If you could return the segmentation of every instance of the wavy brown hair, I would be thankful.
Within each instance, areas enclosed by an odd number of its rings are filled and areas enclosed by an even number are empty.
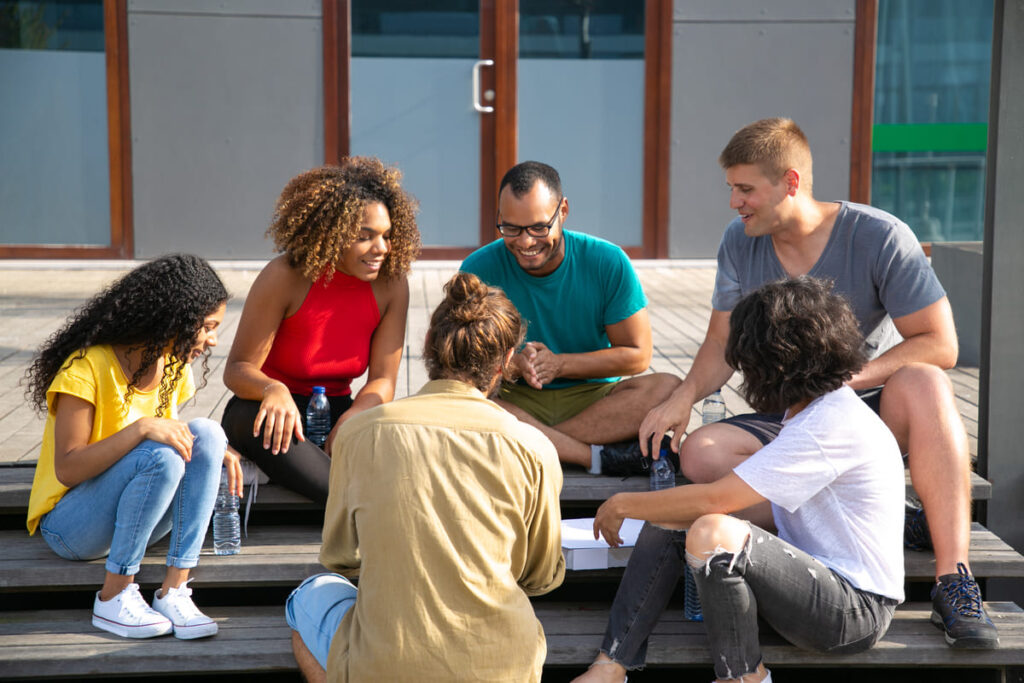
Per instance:
[[[731,313],[729,335],[724,355],[729,365],[744,374],[740,392],[757,412],[778,413],[797,403],[816,398],[839,388],[864,365],[863,337],[856,319],[846,299],[832,292],[832,282],[806,276],[767,284],[742,299]]]
[[[471,384],[486,393],[491,387],[497,371],[503,368],[509,350],[517,348],[525,339],[526,327],[517,310],[501,289],[487,286],[475,275],[460,271],[444,286],[445,296],[432,315],[423,354],[430,379],[458,379]]]
[[[173,391],[184,374],[189,353],[195,344],[204,319],[226,302],[228,294],[221,280],[207,261],[195,255],[175,254],[157,258],[130,271],[83,305],[40,348],[25,375],[26,394],[39,413],[47,410],[46,393],[55,376],[76,358],[83,358],[89,347],[101,344],[121,345],[142,351],[140,366],[130,378],[124,399],[126,408],[140,380],[166,352],[171,358],[165,363],[159,387],[157,417],[167,414]],[[200,387],[206,384],[208,351],[203,357],[203,371]]]
[[[273,240],[277,250],[285,253],[291,266],[300,270],[306,277],[315,280],[324,275],[331,276],[344,251],[354,243],[358,235],[365,207],[369,204],[380,202],[387,208],[391,224],[391,247],[378,276],[386,282],[405,277],[420,251],[420,237],[415,218],[418,203],[400,185],[401,173],[397,168],[386,166],[376,157],[348,157],[338,165],[326,165],[301,173],[290,180],[277,200],[272,221],[267,233]]]
[[[808,141],[803,131],[793,120],[786,118],[765,118],[748,125],[735,133],[720,155],[719,164],[725,170],[741,164],[756,165],[772,183],[778,183],[788,169],[793,168],[800,172],[803,186],[810,192],[813,184],[812,173],[812,158]]]

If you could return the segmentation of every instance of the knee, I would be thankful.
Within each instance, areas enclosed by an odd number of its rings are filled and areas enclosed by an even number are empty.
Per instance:
[[[652,385],[650,388],[650,393],[651,397],[656,399],[654,405],[664,402],[675,389],[681,384],[682,380],[677,376],[667,373],[656,373],[652,375]]]
[[[686,549],[688,553],[699,558],[705,558],[713,553],[721,551],[735,553],[740,551],[750,533],[750,527],[743,521],[725,514],[707,514],[694,521],[687,532],[686,539]]]
[[[895,397],[910,400],[916,405],[923,400],[932,402],[936,399],[952,398],[953,392],[952,383],[944,371],[936,365],[925,363],[915,362],[902,367],[890,376],[883,388],[882,401]]]
[[[141,465],[143,469],[154,474],[168,485],[176,487],[184,475],[186,463],[179,452],[174,448],[168,445],[156,442],[151,442],[154,446],[142,461]]]
[[[209,418],[196,418],[189,421],[188,426],[195,438],[193,445],[193,458],[211,458],[219,463],[223,458],[227,443],[227,438],[221,425]]]
[[[706,430],[698,429],[682,441],[679,453],[681,471],[686,478],[695,483],[709,483],[718,479],[720,475],[718,460],[719,451],[714,440],[707,435]]]

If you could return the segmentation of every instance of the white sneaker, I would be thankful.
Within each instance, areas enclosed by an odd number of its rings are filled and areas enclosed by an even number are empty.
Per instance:
[[[170,620],[149,606],[139,592],[139,584],[131,583],[113,598],[102,602],[97,591],[94,603],[92,621],[94,626],[122,637],[131,638],[148,638],[168,634],[174,629]]]
[[[186,586],[193,579],[189,579],[186,583],[176,588],[169,589],[166,596],[161,597],[159,589],[155,592],[153,602],[153,609],[169,619],[173,624],[174,636],[180,639],[192,639],[212,636],[218,632],[218,625],[198,609],[191,599],[192,590]]]

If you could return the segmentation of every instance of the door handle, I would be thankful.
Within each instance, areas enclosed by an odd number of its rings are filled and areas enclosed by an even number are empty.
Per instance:
[[[490,59],[483,59],[475,62],[472,68],[472,103],[475,110],[481,113],[494,113],[494,106],[485,106],[480,104],[480,68],[483,66],[494,66],[494,61]]]

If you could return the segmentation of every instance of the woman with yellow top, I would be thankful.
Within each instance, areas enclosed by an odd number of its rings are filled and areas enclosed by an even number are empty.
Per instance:
[[[47,418],[30,499],[27,524],[30,535],[39,529],[45,542],[62,558],[81,561],[107,556],[105,580],[94,601],[92,625],[123,637],[144,638],[171,633],[184,640],[215,635],[218,626],[195,607],[187,583],[190,569],[196,566],[218,489],[222,462],[227,466],[231,488],[240,494],[241,474],[237,455],[227,452],[224,432],[216,422],[201,418],[185,423],[177,419],[177,410],[195,391],[191,363],[203,356],[203,381],[208,372],[205,356],[217,342],[217,329],[224,317],[227,291],[208,263],[196,256],[172,254],[139,266],[89,301],[43,345],[27,372],[28,394]],[[171,532],[166,577],[149,607],[134,580],[147,546]]]

